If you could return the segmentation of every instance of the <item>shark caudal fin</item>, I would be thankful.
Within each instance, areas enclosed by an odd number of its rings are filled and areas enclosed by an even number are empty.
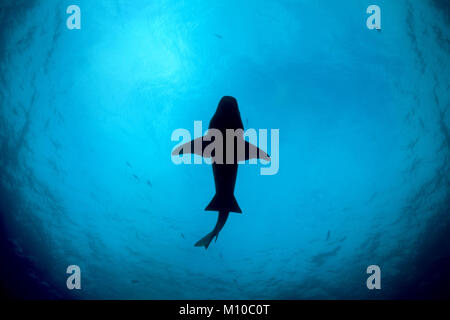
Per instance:
[[[224,211],[229,212],[242,213],[242,211],[237,202],[234,196],[235,195],[232,195],[228,197],[218,197],[217,194],[216,194],[205,210],[208,211]]]
[[[216,236],[216,240],[217,238],[216,233],[213,231],[209,233],[204,237],[198,241],[195,245],[197,247],[205,247],[205,251],[208,248],[213,238]]]

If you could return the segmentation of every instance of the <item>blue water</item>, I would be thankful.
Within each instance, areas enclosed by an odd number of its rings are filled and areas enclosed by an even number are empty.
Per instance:
[[[19,298],[120,299],[381,299],[450,296],[450,187],[450,127],[449,62],[450,38],[448,1],[383,1],[112,1],[0,0],[0,207],[2,218],[2,294]],[[244,214],[231,214],[217,241],[206,250],[193,245],[214,227],[218,214],[203,210],[215,194],[211,165],[175,165],[169,156],[176,143],[170,140],[173,130],[184,127],[192,132],[194,120],[202,121],[205,129],[223,95],[232,95],[237,99],[245,128],[280,129],[280,171],[275,175],[260,175],[261,165],[240,165],[234,194]],[[366,28],[366,9],[371,3],[381,6],[382,28],[380,32]],[[81,290],[66,289],[66,267],[73,264],[82,268]],[[81,7],[81,30],[66,29],[66,8],[73,3]],[[381,266],[381,290],[366,289],[367,267],[373,264]]]

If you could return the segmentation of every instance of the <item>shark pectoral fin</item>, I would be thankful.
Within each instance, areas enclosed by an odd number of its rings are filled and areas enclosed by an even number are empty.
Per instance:
[[[256,146],[247,141],[245,141],[245,154],[243,155],[238,154],[238,161],[243,161],[251,159],[262,159],[267,161],[271,160],[269,155],[264,151]]]
[[[203,157],[203,153],[205,148],[211,142],[209,141],[205,141],[205,137],[199,137],[199,138],[192,140],[191,141],[177,147],[172,151],[172,156],[176,156],[186,154],[196,154]]]

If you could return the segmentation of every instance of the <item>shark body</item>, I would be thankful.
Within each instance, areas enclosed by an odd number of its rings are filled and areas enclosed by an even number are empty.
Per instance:
[[[243,125],[236,99],[230,96],[224,96],[220,101],[216,111],[209,124],[208,131],[205,136],[191,141],[176,148],[172,153],[174,155],[182,154],[185,149],[189,150],[193,153],[212,158],[212,166],[215,184],[216,194],[206,208],[205,211],[218,211],[218,220],[213,230],[195,244],[195,246],[208,248],[213,238],[217,239],[228,218],[230,212],[243,213],[235,198],[234,193],[238,169],[238,162],[247,160],[253,158],[259,158],[270,161],[270,158],[267,153],[245,140],[242,134],[238,134],[231,137],[227,135],[227,130],[231,129],[236,132],[239,128],[243,132]],[[213,150],[211,154],[206,155],[205,150],[210,144],[216,142],[209,133],[213,129],[220,132],[223,138],[221,146],[223,150]],[[243,146],[242,150],[238,150],[239,145]],[[231,145],[233,149],[228,148]]]

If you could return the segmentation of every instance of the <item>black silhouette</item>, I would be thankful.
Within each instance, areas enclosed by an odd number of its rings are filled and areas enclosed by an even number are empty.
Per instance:
[[[195,246],[204,246],[206,250],[214,237],[218,238],[219,233],[225,224],[230,212],[243,213],[234,196],[234,192],[238,166],[238,161],[242,161],[254,158],[259,158],[270,161],[268,154],[255,146],[244,140],[243,135],[233,136],[234,142],[234,157],[233,161],[227,161],[226,149],[227,143],[226,129],[243,129],[243,125],[237,103],[236,99],[230,96],[224,96],[220,101],[216,111],[210,122],[208,129],[216,129],[222,133],[223,141],[223,150],[215,150],[211,152],[212,165],[215,183],[216,194],[205,210],[219,212],[218,219],[215,228],[208,234],[196,243]],[[175,149],[171,155],[176,155],[183,154],[187,148],[192,153],[207,157],[205,149],[209,144],[216,140],[209,135],[210,130],[205,136],[191,141]],[[238,143],[244,144],[244,153],[238,152]],[[196,149],[195,145],[200,145],[202,150]]]

